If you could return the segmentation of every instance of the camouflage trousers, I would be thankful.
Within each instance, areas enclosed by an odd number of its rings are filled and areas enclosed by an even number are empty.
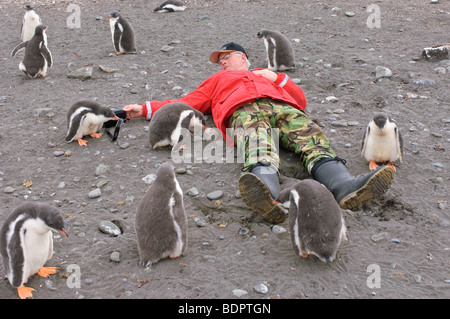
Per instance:
[[[265,161],[269,163],[279,170],[280,166],[279,147],[280,146],[299,155],[303,165],[309,173],[316,162],[323,158],[337,157],[331,148],[329,141],[318,125],[308,118],[304,112],[293,107],[285,103],[267,98],[263,98],[251,103],[245,104],[235,111],[230,118],[230,126],[233,130],[234,140],[236,144],[239,155],[244,157],[244,171],[258,162]]]

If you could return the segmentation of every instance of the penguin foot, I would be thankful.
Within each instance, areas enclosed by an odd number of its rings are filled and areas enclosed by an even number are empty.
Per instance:
[[[39,79],[40,78],[43,78],[48,75],[46,74],[38,74]]]
[[[309,253],[301,253],[300,256],[304,258],[306,258],[311,254]]]
[[[32,292],[36,290],[30,287],[25,287],[23,284],[21,287],[17,288],[18,294],[20,299],[32,298]]]
[[[371,160],[369,163],[369,168],[371,171],[375,170],[379,167],[376,163],[375,161]]]
[[[39,276],[44,277],[48,277],[52,274],[53,274],[57,273],[58,267],[41,267],[37,273]]]
[[[120,52],[116,52],[115,55],[122,55],[124,53]]]
[[[391,167],[394,171],[395,172],[396,172],[396,168],[393,163],[390,162],[386,164],[387,166]]]
[[[78,141],[79,146],[87,146],[87,141],[80,138],[76,141]]]
[[[102,134],[94,132],[90,134],[91,137],[95,138],[99,138],[103,135]]]

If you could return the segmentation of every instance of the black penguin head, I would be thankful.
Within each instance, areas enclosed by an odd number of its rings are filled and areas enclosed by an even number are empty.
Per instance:
[[[377,113],[373,118],[373,120],[377,127],[382,131],[385,126],[387,121],[388,121],[388,117],[387,114],[383,113]]]
[[[59,232],[65,236],[67,237],[67,235],[64,231],[64,221],[61,215],[57,209],[53,207],[46,206],[45,209],[39,210],[38,213],[38,217],[50,228]]]
[[[33,8],[31,4],[26,4],[25,6],[24,4],[24,8],[26,11],[30,11],[34,9]]]
[[[267,35],[268,31],[266,30],[262,30],[260,31],[253,37],[258,38],[262,38]]]
[[[38,25],[35,29],[35,35],[37,36],[42,35],[45,31],[46,29],[47,31],[47,26],[40,24],[42,25]]]
[[[120,18],[120,14],[116,11],[115,11],[111,13],[109,17],[115,19],[116,19]]]

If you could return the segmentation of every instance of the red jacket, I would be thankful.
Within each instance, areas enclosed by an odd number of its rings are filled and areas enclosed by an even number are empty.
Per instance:
[[[143,116],[149,120],[152,114],[164,105],[173,102],[182,102],[187,104],[203,113],[212,113],[213,119],[216,126],[222,133],[226,141],[226,129],[228,125],[229,118],[235,110],[244,104],[254,101],[259,98],[267,97],[285,102],[298,109],[303,110],[306,108],[306,99],[302,90],[284,73],[279,73],[275,82],[272,82],[262,76],[254,74],[252,71],[242,71],[224,70],[216,73],[204,81],[197,89],[178,100],[151,101],[143,104]]]

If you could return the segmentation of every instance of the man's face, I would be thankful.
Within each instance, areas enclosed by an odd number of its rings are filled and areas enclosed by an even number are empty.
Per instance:
[[[237,51],[232,51],[234,52],[224,52],[219,55],[219,64],[221,68],[221,70],[232,70],[236,71],[243,70],[247,70],[247,65],[245,56],[246,55],[241,52]]]

